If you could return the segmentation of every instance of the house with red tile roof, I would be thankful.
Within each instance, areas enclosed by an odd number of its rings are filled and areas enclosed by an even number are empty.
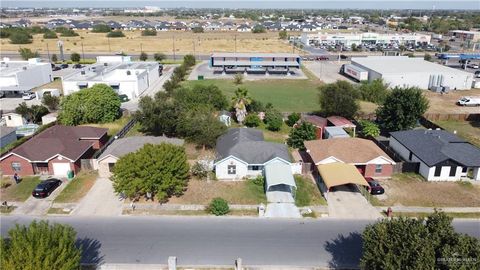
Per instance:
[[[86,126],[69,126],[55,125],[36,135],[18,147],[15,148],[0,158],[0,169],[4,175],[12,175],[16,173],[21,176],[28,175],[47,174],[61,176],[66,176],[69,170],[77,173],[80,169],[80,159],[90,159],[96,150],[100,149],[108,140],[107,133],[108,129]]]

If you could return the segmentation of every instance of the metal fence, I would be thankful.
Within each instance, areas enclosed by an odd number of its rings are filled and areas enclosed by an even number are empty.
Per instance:
[[[124,137],[136,123],[136,119],[134,118],[132,118],[124,127],[107,141],[108,142],[104,144],[102,148],[101,148],[94,154],[93,159],[97,159],[105,150],[107,147],[117,139]]]

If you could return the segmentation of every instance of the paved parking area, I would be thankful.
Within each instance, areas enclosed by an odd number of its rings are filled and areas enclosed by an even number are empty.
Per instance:
[[[335,218],[367,219],[376,219],[381,218],[381,216],[377,209],[370,204],[363,196],[363,195],[354,188],[346,185],[343,186],[335,187],[335,190],[328,193],[327,198],[329,216]]]
[[[357,83],[338,73],[340,69],[344,63],[345,64],[350,62],[342,61],[306,61],[302,64],[315,76],[319,79],[325,83],[333,83],[339,80],[347,80],[350,82]]]

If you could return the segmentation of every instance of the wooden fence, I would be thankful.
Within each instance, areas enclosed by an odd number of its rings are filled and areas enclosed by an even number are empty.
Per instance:
[[[388,155],[394,160],[396,164],[394,165],[393,166],[393,173],[397,173],[412,172],[416,173],[418,172],[420,163],[418,162],[412,162],[406,161],[392,149],[389,145],[389,141],[380,141],[373,137],[371,137],[367,138],[371,140],[378,146]]]
[[[124,137],[130,130],[135,124],[136,122],[135,118],[132,118],[122,129],[109,139],[105,145],[101,148],[94,154],[93,159],[97,159],[105,150],[111,143],[117,139]]]

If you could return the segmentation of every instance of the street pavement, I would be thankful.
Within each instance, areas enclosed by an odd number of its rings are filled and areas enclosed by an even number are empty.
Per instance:
[[[365,226],[373,221],[324,218],[319,220],[307,219],[303,220],[213,217],[150,217],[126,216],[124,217],[51,217],[47,220],[71,225],[76,229],[79,241],[84,247],[83,263],[116,264],[166,264],[169,256],[177,256],[178,265],[233,265],[235,259],[242,258],[244,265],[297,266],[310,266],[340,268],[357,268],[361,254],[361,233]],[[454,226],[458,232],[467,233],[480,239],[480,229],[478,220],[454,220]],[[5,235],[8,229],[13,227],[15,223],[28,224],[34,218],[25,216],[1,216],[1,234]]]

